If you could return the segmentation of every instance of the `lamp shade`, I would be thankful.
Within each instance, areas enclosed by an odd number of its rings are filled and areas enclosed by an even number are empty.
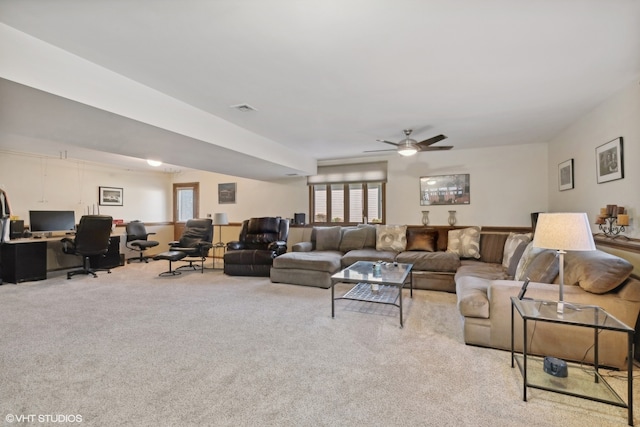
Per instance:
[[[228,220],[227,215],[226,213],[215,213],[213,219],[213,224],[216,225],[225,225],[229,224]]]
[[[596,249],[591,230],[588,218],[586,213],[541,213],[538,217],[533,242],[533,246],[539,248],[572,251],[588,251]]]

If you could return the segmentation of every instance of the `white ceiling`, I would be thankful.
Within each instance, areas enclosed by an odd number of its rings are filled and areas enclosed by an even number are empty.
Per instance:
[[[404,128],[412,128],[418,141],[442,133],[450,137],[439,145],[453,145],[456,149],[545,142],[621,88],[640,79],[640,0],[328,0],[316,1],[292,0],[126,0],[0,0],[0,22],[266,139],[288,152],[318,160],[362,157],[363,151],[390,148],[375,139],[400,140]],[[16,95],[0,99],[0,112],[14,111],[0,123],[0,148],[31,147],[46,142],[50,150],[67,143],[75,156],[90,156],[94,150],[143,157],[154,150],[175,165],[263,179],[281,177],[300,170],[255,156],[243,141],[205,142],[107,112],[88,111],[92,108],[2,80],[0,88]],[[53,139],[51,120],[42,119],[45,109],[12,108],[24,92],[45,99],[44,104],[84,111],[82,123],[57,117]],[[114,145],[107,131],[101,138],[95,134],[117,120],[128,143]],[[229,106],[246,103],[258,109],[244,114]],[[175,140],[195,150],[176,150]],[[437,156],[437,152],[417,156]]]

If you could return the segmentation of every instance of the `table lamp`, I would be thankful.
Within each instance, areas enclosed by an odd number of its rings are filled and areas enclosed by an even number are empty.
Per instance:
[[[559,298],[557,306],[557,312],[561,314],[564,310],[563,288],[564,282],[564,254],[568,251],[587,251],[596,250],[588,218],[586,213],[540,213],[537,222],[533,242],[533,247],[557,250],[559,261]]]
[[[219,226],[219,242],[216,243],[216,247],[223,247],[224,245],[221,238],[221,233],[222,225],[227,225],[229,224],[228,220],[227,215],[226,213],[216,213],[214,214],[213,223],[214,227],[215,225]]]

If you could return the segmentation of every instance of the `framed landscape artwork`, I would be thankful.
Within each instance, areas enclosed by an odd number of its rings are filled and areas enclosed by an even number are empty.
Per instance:
[[[431,205],[445,205],[470,204],[470,174],[458,174],[456,175],[445,175],[420,177],[420,204],[424,206]]]
[[[558,168],[559,178],[559,190],[562,191],[572,189],[574,188],[573,160],[573,159],[566,160],[568,161],[560,163]]]
[[[597,183],[601,183],[624,178],[623,167],[623,140],[621,136],[596,148]]]
[[[104,187],[100,186],[99,189],[99,205],[110,206],[123,206],[123,189],[114,187]]]

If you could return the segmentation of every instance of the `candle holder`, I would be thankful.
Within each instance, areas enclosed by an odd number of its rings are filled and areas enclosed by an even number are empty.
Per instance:
[[[429,211],[422,211],[422,223],[425,227],[426,226],[429,224]]]
[[[456,211],[454,210],[450,210],[449,213],[448,222],[450,226],[454,226],[457,221],[456,216]]]
[[[612,238],[623,237],[629,240],[627,236],[619,234],[625,232],[625,225],[628,226],[628,224],[620,225],[616,216],[604,216],[600,215],[596,222],[601,232],[607,237]]]

